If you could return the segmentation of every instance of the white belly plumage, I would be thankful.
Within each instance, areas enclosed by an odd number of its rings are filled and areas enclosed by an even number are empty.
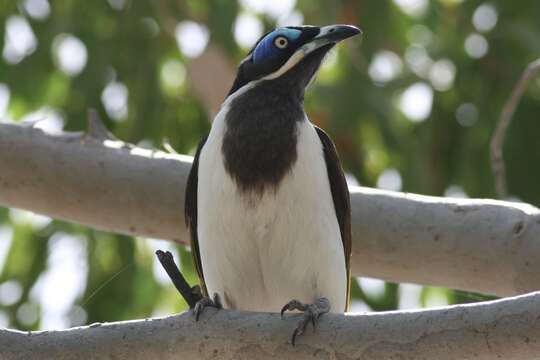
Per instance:
[[[298,123],[297,136],[297,159],[290,172],[286,174],[275,191],[269,188],[262,196],[245,194],[239,190],[235,182],[225,170],[221,146],[226,123],[223,115],[218,115],[199,158],[198,207],[198,237],[200,254],[205,281],[209,294],[218,293],[225,307],[246,310],[276,312],[292,298],[309,303],[320,297],[329,298],[332,312],[344,312],[347,286],[344,251],[331,193],[321,142],[313,126],[307,119]]]

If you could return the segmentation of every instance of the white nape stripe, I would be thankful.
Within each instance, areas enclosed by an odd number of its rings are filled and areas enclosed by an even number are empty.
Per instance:
[[[286,72],[297,64],[304,58],[307,53],[305,50],[306,45],[310,45],[308,43],[297,50],[287,61],[283,66],[276,71],[262,78],[264,80],[269,80],[277,78],[284,74]]]

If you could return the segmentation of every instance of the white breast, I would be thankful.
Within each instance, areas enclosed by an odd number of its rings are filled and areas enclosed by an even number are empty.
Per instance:
[[[234,181],[225,170],[221,147],[226,124],[224,120],[227,109],[226,103],[213,123],[211,131],[199,158],[198,209],[198,237],[202,266],[206,285],[210,294],[219,293],[225,307],[256,311],[279,311],[284,304],[293,298],[310,303],[320,296],[328,297],[334,312],[344,312],[346,300],[346,276],[344,252],[338,223],[335,212],[321,143],[313,126],[307,119],[298,123],[297,161],[275,191],[266,191],[263,196],[247,195],[239,190]]]

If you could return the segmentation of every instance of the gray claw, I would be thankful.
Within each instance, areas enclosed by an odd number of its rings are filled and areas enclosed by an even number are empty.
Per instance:
[[[315,331],[318,325],[318,320],[321,315],[330,311],[330,304],[327,298],[319,298],[312,304],[304,304],[297,300],[293,300],[286,304],[281,310],[281,318],[284,312],[290,310],[301,310],[304,314],[303,318],[300,320],[292,335],[291,340],[292,345],[295,346],[297,336],[301,335],[306,331],[307,325],[311,322]]]
[[[193,312],[195,315],[195,321],[198,322],[200,315],[206,307],[213,307],[217,309],[221,309],[223,307],[222,306],[219,295],[216,292],[211,300],[209,297],[204,297],[196,303],[195,308],[194,306]]]
[[[288,303],[283,306],[280,313],[282,318],[285,311],[290,311],[298,309],[299,310],[304,311],[306,307],[307,306],[303,304],[299,301],[294,299],[294,300],[289,301]]]

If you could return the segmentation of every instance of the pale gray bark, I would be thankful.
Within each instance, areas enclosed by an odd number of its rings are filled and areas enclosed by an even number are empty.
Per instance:
[[[197,324],[188,313],[166,318],[96,325],[68,330],[30,333],[0,330],[0,358],[4,360],[33,359],[77,360],[82,359],[334,359],[382,360],[395,359],[405,360],[412,359],[446,360],[461,359],[490,360],[494,359],[517,360],[536,360],[540,353],[540,292],[493,302],[420,311],[378,313],[346,316],[331,314],[322,316],[318,330],[315,334],[309,328],[306,334],[298,339],[296,347],[292,347],[289,340],[299,316],[290,315],[281,321],[278,314],[244,312],[208,309]]]
[[[540,289],[540,211],[531,205],[489,200],[468,200],[439,198],[354,187],[351,191],[353,234],[352,272],[356,276],[365,275],[398,282],[411,282],[493,294],[502,296],[518,294]],[[141,149],[118,141],[80,134],[48,135],[37,129],[0,123],[0,206],[21,208],[112,232],[166,239],[186,243],[188,238],[183,218],[184,189],[191,164],[191,157]]]

